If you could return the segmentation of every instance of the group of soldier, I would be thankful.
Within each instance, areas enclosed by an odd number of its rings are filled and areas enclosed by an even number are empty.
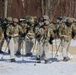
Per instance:
[[[25,56],[32,56],[33,54],[31,52],[32,48],[35,49],[32,47],[37,46],[36,57],[36,62],[39,63],[41,62],[41,57],[44,57],[45,64],[49,62],[50,54],[49,44],[50,45],[52,45],[53,40],[59,38],[61,40],[61,44],[60,42],[62,48],[63,60],[63,61],[67,61],[71,59],[68,56],[68,51],[72,37],[74,40],[76,36],[75,37],[76,33],[76,24],[75,26],[76,22],[75,19],[70,17],[59,17],[57,18],[57,22],[55,23],[51,21],[47,15],[45,15],[41,18],[38,18],[34,16],[35,17],[31,16],[27,16],[24,18],[20,19],[9,17],[8,17],[2,21],[1,19],[0,24],[0,53],[5,53],[2,50],[3,45],[4,41],[5,40],[6,40],[8,48],[8,52],[10,55],[10,60],[11,62],[15,62],[16,61],[15,59],[15,55],[20,55],[21,53],[22,44],[25,40]]]

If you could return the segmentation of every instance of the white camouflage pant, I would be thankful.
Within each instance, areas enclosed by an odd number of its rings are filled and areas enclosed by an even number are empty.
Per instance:
[[[10,50],[9,45],[9,38],[5,38],[7,39],[3,38],[0,43],[0,49],[1,51],[3,46],[5,39],[7,43],[8,50]]]
[[[10,58],[13,59],[15,58],[15,53],[17,52],[18,48],[18,42],[19,38],[17,37],[13,38],[11,38],[10,41],[9,45],[10,49]]]
[[[20,37],[18,43],[18,51],[16,52],[21,52],[21,45],[23,44],[23,40],[22,37]]]
[[[48,41],[43,44],[43,42],[39,43],[38,45],[37,58],[39,58],[43,56],[44,56],[44,60],[48,60],[50,57],[50,53],[49,46],[49,42]]]
[[[25,52],[26,54],[31,52],[33,46],[35,42],[35,39],[30,39],[26,37],[25,42],[26,43],[25,46],[26,47]]]
[[[68,57],[68,52],[70,44],[70,41],[68,42],[64,40],[61,41],[62,53],[63,57]]]

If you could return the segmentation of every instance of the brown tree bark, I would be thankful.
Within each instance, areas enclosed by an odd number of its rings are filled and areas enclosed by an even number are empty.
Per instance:
[[[42,10],[42,15],[44,15],[44,0],[41,0]]]
[[[43,15],[46,14],[44,15],[49,15],[50,18],[54,20],[56,20],[57,17],[60,16],[75,17],[76,19],[76,0],[8,0],[8,14],[6,15],[13,17],[22,18],[26,16],[27,15],[35,16],[39,17],[43,17],[41,16]],[[4,17],[4,0],[0,0],[0,17]]]

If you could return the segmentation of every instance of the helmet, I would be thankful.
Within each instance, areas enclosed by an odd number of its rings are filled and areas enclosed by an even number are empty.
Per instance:
[[[73,19],[71,18],[69,18],[65,21],[69,23],[73,23]]]
[[[16,17],[15,19],[14,17],[13,22],[17,22],[18,24],[19,21]]]
[[[29,20],[30,23],[34,23],[34,18],[32,16]]]
[[[37,16],[32,17],[35,19],[33,20],[37,20]]]
[[[49,25],[51,23],[47,20],[43,22],[46,24],[44,25]]]
[[[74,19],[74,23],[76,23],[76,19]]]
[[[57,17],[57,20],[61,21],[63,18],[61,17]]]
[[[24,18],[27,20],[29,20],[31,17],[32,16],[28,15]]]
[[[49,20],[49,18],[46,14],[45,16],[44,14],[43,19],[48,20]]]
[[[7,21],[12,22],[12,17],[7,17]]]

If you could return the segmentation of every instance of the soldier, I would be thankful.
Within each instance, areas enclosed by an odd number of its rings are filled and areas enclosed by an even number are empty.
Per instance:
[[[29,23],[28,27],[29,25],[27,32],[25,40],[26,42],[26,55],[24,56],[31,56],[32,55],[31,50],[33,46],[35,40],[34,37],[35,39],[34,28],[34,20],[32,16],[29,20],[30,25]]]
[[[4,37],[1,42],[0,47],[0,53],[4,53],[2,50],[3,45],[5,40],[6,40],[8,48],[8,52],[10,52],[9,47],[9,39],[7,37],[6,33],[7,27],[8,27],[11,22],[12,24],[12,17],[7,17],[3,22],[2,26],[1,24],[3,32],[4,36]]]
[[[10,40],[9,47],[10,45],[10,54],[11,62],[15,62],[15,53],[17,52],[18,48],[19,35],[23,34],[22,28],[18,25],[18,19],[16,18],[13,19],[13,24],[8,27],[6,33],[8,37]]]
[[[1,26],[0,28],[0,45],[1,45],[3,37],[3,34]],[[0,53],[3,53],[2,50]]]
[[[45,21],[44,24],[45,25],[41,25],[43,26],[38,30],[37,35],[38,39],[39,37],[38,42],[39,42],[37,54],[37,60],[36,58],[38,64],[39,63],[41,62],[40,59],[43,55],[44,56],[45,64],[49,62],[49,43],[50,37],[54,37],[54,34],[52,29],[50,30],[48,30],[49,21]]]
[[[21,53],[20,54],[21,46],[23,43],[23,39],[25,43],[25,38],[27,29],[26,28],[26,23],[25,25],[24,21],[19,21],[19,25],[21,26],[23,31],[23,35],[21,36],[19,36],[19,41],[18,50],[16,54],[16,55],[20,55]]]
[[[3,38],[4,38],[2,28],[0,23],[0,48],[3,46],[1,46],[2,42]],[[1,48],[0,51],[0,53],[4,53]]]
[[[3,38],[3,34],[1,26],[0,29],[0,42]]]
[[[67,19],[65,24],[62,23],[59,28],[59,36],[61,40],[61,44],[63,57],[63,61],[67,61],[71,59],[68,57],[68,51],[72,37],[72,33],[75,29],[76,30],[74,27],[75,26],[71,23],[73,23],[73,19],[71,18],[69,18]]]
[[[76,19],[75,18],[73,23],[75,26],[72,28],[74,29],[72,33],[72,38],[75,39],[76,39]]]

